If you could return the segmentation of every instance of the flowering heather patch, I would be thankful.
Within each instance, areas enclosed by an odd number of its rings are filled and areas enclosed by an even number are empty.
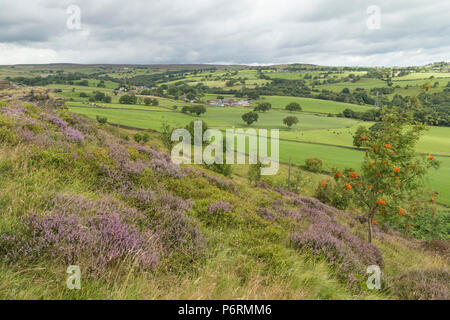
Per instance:
[[[184,172],[188,174],[192,174],[195,176],[199,176],[204,178],[209,181],[209,182],[214,184],[219,188],[224,190],[236,192],[237,190],[236,186],[231,180],[223,179],[220,178],[195,169],[186,167],[185,169],[184,167]]]
[[[380,251],[374,246],[351,234],[344,227],[340,226],[333,222],[323,220],[312,223],[304,233],[297,232],[291,235],[291,240],[294,246],[301,250],[306,250],[316,257],[323,257],[335,268],[338,278],[347,282],[350,288],[358,289],[358,278],[361,279],[364,275],[367,267],[371,265],[379,265],[381,268],[384,264]]]
[[[168,249],[179,249],[185,254],[191,256],[196,256],[201,253],[204,248],[205,243],[199,227],[196,223],[184,213],[192,208],[193,202],[189,200],[185,200],[179,197],[174,196],[170,192],[164,191],[159,194],[157,206],[156,204],[155,211],[154,220],[152,223],[161,239],[161,243]]]
[[[48,215],[33,213],[21,219],[22,231],[15,235],[0,235],[0,241],[3,255],[7,260],[12,261],[23,258],[28,259],[35,259],[43,257],[50,257],[62,263],[81,265],[92,276],[98,276],[105,272],[108,268],[116,265],[128,259],[143,268],[153,268],[158,263],[157,234],[151,231],[140,231],[135,222],[141,218],[137,211],[129,210],[121,213],[114,203],[88,201],[81,198],[66,198],[62,197],[54,200],[55,205]],[[92,211],[96,214],[85,215],[86,211]]]
[[[164,177],[181,178],[184,176],[183,172],[180,166],[173,163],[169,155],[164,153],[161,153],[155,150],[149,150],[143,147],[141,147],[138,151],[146,153],[152,158],[150,167],[155,174],[160,177]]]
[[[337,210],[322,203],[316,199],[312,198],[296,196],[290,200],[297,205],[303,205],[299,210],[289,210],[289,214],[296,219],[305,218],[311,223],[305,232],[298,231],[292,234],[291,239],[293,246],[300,250],[306,250],[316,257],[323,257],[335,268],[338,278],[347,282],[350,288],[357,289],[359,279],[363,279],[367,267],[371,265],[377,265],[383,268],[384,264],[381,253],[374,245],[368,243],[356,236],[350,233],[345,227],[340,225],[335,219],[335,214]]]
[[[154,158],[151,163],[150,167],[155,174],[160,177],[169,177],[176,178],[178,179],[183,177],[182,171],[180,167],[170,161],[168,161],[163,158]]]
[[[61,129],[65,129],[69,126],[68,125],[65,120],[62,119],[54,115],[52,115],[49,117],[49,121],[56,126]]]
[[[399,299],[408,300],[450,300],[450,270],[430,269],[426,270],[422,270],[406,271],[395,279],[392,284],[393,292]]]
[[[64,129],[63,132],[66,138],[70,141],[76,143],[83,143],[84,139],[84,138],[83,134],[79,131],[73,128],[69,127],[68,127]]]
[[[12,117],[16,119],[18,119],[28,113],[28,110],[26,109],[21,105],[13,105],[15,106],[8,107],[4,107],[0,108],[0,111],[4,114]]]
[[[213,203],[209,205],[208,210],[209,213],[212,214],[228,212],[232,211],[232,207],[230,203],[222,201],[218,201],[220,202]]]
[[[257,210],[257,214],[262,218],[266,220],[272,221],[276,220],[276,217],[273,212],[269,210],[266,208],[260,208]]]
[[[165,190],[138,189],[125,192],[124,197],[132,200],[139,209],[145,212],[144,225],[149,228],[157,231],[161,245],[170,252],[175,249],[180,250],[185,254],[194,257],[201,253],[204,247],[205,243],[199,227],[193,220],[185,214],[193,207],[193,202],[176,196],[170,192]]]
[[[27,128],[18,128],[16,131],[17,135],[21,138],[21,140],[27,143],[33,144],[44,148],[48,148],[54,145],[55,142],[48,134],[44,133],[35,133],[29,129]]]
[[[103,163],[99,164],[102,175],[100,180],[103,184],[113,189],[118,189],[122,192],[128,192],[133,189],[133,179],[140,174],[147,168],[149,168],[149,163],[140,159],[134,161],[130,159],[130,155],[124,147],[118,144],[107,145],[109,149],[109,156],[116,165],[111,165]]]
[[[137,190],[128,191],[130,192],[126,195],[127,198],[132,199],[134,200],[135,204],[139,209],[144,210],[148,209],[150,207],[156,203],[157,199],[155,192],[149,189],[143,189],[141,188]]]

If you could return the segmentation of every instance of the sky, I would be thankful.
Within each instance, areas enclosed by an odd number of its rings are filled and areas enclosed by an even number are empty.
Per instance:
[[[401,66],[424,65],[432,62],[450,61],[450,0],[385,0],[381,1],[371,0],[188,0],[70,0],[0,0],[0,65],[21,64],[72,63],[93,64],[97,63],[126,64],[237,64],[260,65],[299,63],[338,66]]]

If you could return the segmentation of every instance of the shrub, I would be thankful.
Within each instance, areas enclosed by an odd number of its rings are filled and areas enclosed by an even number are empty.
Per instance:
[[[308,158],[310,159],[306,159],[305,164],[306,169],[309,171],[316,173],[320,173],[322,170],[323,166],[323,162],[321,159],[317,158]]]
[[[137,104],[137,97],[134,95],[122,95],[124,96],[120,97],[119,102],[121,104],[133,104],[131,105]]]
[[[254,183],[256,185],[261,179],[261,172],[262,164],[259,160],[257,164],[251,164],[248,171],[248,179],[250,183]]]
[[[295,111],[300,112],[298,111],[302,111],[302,109],[300,105],[301,104],[295,103],[297,102],[292,102],[287,105],[285,109],[291,112]]]
[[[343,193],[341,189],[335,184],[332,184],[324,181],[319,183],[318,187],[316,189],[314,197],[322,202],[330,205],[334,207],[339,209],[344,210],[348,208],[350,203],[350,198],[348,193]]]
[[[429,269],[427,270],[419,270],[407,271],[401,274],[393,280],[392,287],[392,291],[399,299],[408,300],[450,300],[450,270]]]
[[[232,207],[230,203],[222,201],[218,201],[220,202],[213,203],[209,205],[208,210],[208,211],[210,214],[223,213],[232,211]]]
[[[138,133],[136,133],[133,137],[135,141],[135,142],[140,143],[142,140],[142,135]]]
[[[371,265],[377,265],[383,268],[384,264],[380,251],[375,247],[349,232],[345,227],[338,225],[338,223],[322,213],[315,208],[307,206],[300,213],[306,216],[312,223],[305,232],[296,232],[291,235],[291,240],[294,246],[300,250],[305,250],[317,258],[323,257],[334,267],[338,278],[346,282],[351,289],[359,289],[359,283],[365,275],[366,268]]]
[[[93,202],[80,198],[56,198],[54,202],[54,206],[49,214],[43,215],[33,213],[22,218],[21,224],[23,228],[12,235],[4,234],[0,236],[1,254],[9,261],[16,261],[20,259],[26,259],[33,260],[48,257],[65,264],[79,264],[84,266],[89,276],[100,276],[110,267],[116,266],[127,260],[134,262],[136,266],[144,268],[153,268],[158,262],[157,238],[155,233],[150,231],[140,231],[135,223],[142,218],[136,211],[129,209],[120,212],[117,206],[107,202]],[[94,214],[85,215],[86,211]]]
[[[97,122],[101,124],[106,124],[107,122],[107,117],[105,117],[97,115],[96,118]]]
[[[84,139],[84,138],[83,134],[79,131],[73,128],[69,127],[68,127],[64,130],[64,134],[66,138],[72,142],[79,143],[83,143]]]

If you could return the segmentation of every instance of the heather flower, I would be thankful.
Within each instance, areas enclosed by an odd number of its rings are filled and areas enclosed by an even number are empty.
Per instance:
[[[434,269],[428,269],[424,270],[408,270],[396,277],[391,284],[393,293],[400,299],[407,300],[450,300],[450,270]]]
[[[84,139],[84,138],[83,134],[79,131],[70,127],[66,127],[63,132],[65,136],[69,141],[77,143],[83,143]]]
[[[273,212],[269,210],[266,208],[260,208],[257,210],[257,214],[262,218],[266,220],[272,221],[276,220],[276,217]]]
[[[348,283],[349,287],[356,289],[358,286],[358,282],[365,274],[365,268],[370,265],[374,265],[384,266],[383,261],[380,251],[374,246],[352,234],[335,220],[335,214],[337,210],[322,203],[318,199],[296,196],[291,198],[291,202],[301,206],[300,209],[284,211],[295,220],[306,219],[310,224],[307,230],[303,232],[294,232],[291,236],[291,240],[294,246],[300,250],[306,250],[315,257],[324,257],[336,270],[338,278]]]
[[[209,205],[208,211],[210,214],[214,214],[222,212],[223,213],[232,211],[232,207],[230,203],[221,201],[214,203]]]
[[[79,198],[58,197],[53,200],[53,207],[49,214],[43,215],[34,212],[22,218],[21,223],[23,230],[16,235],[1,235],[0,243],[10,250],[6,253],[2,252],[6,259],[12,261],[22,258],[33,259],[48,257],[67,264],[79,264],[84,266],[90,276],[97,276],[103,274],[106,270],[128,259],[134,262],[137,267],[154,268],[158,262],[158,241],[159,237],[153,230],[141,231],[135,224],[143,218],[136,210],[122,210],[113,202],[94,202]],[[95,214],[82,215],[88,211]]]
[[[17,106],[5,107],[0,108],[0,111],[4,114],[12,117],[16,119],[18,119],[28,113],[28,110],[26,109],[21,105],[15,105]]]
[[[54,115],[52,115],[51,117],[50,115],[49,121],[56,126],[61,129],[65,129],[69,126],[68,125],[65,120],[62,119]]]
[[[215,184],[218,188],[229,191],[233,191],[233,192],[237,191],[236,185],[230,180],[220,178],[216,176],[211,175],[202,171],[197,170],[193,168],[184,168],[184,172],[188,174],[193,174],[193,175],[202,177],[209,181],[211,183]]]

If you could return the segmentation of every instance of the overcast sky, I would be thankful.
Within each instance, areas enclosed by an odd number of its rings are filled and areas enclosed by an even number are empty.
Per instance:
[[[0,0],[0,64],[45,63],[109,63],[144,64],[177,63],[275,64],[286,63],[308,63],[324,65],[395,66],[420,65],[438,61],[450,61],[450,0],[390,0],[382,1],[346,0],[170,0],[71,0]],[[67,10],[72,4],[80,9],[81,26],[77,24],[77,10]],[[367,11],[368,7],[374,5],[381,10],[379,26],[376,11]]]

